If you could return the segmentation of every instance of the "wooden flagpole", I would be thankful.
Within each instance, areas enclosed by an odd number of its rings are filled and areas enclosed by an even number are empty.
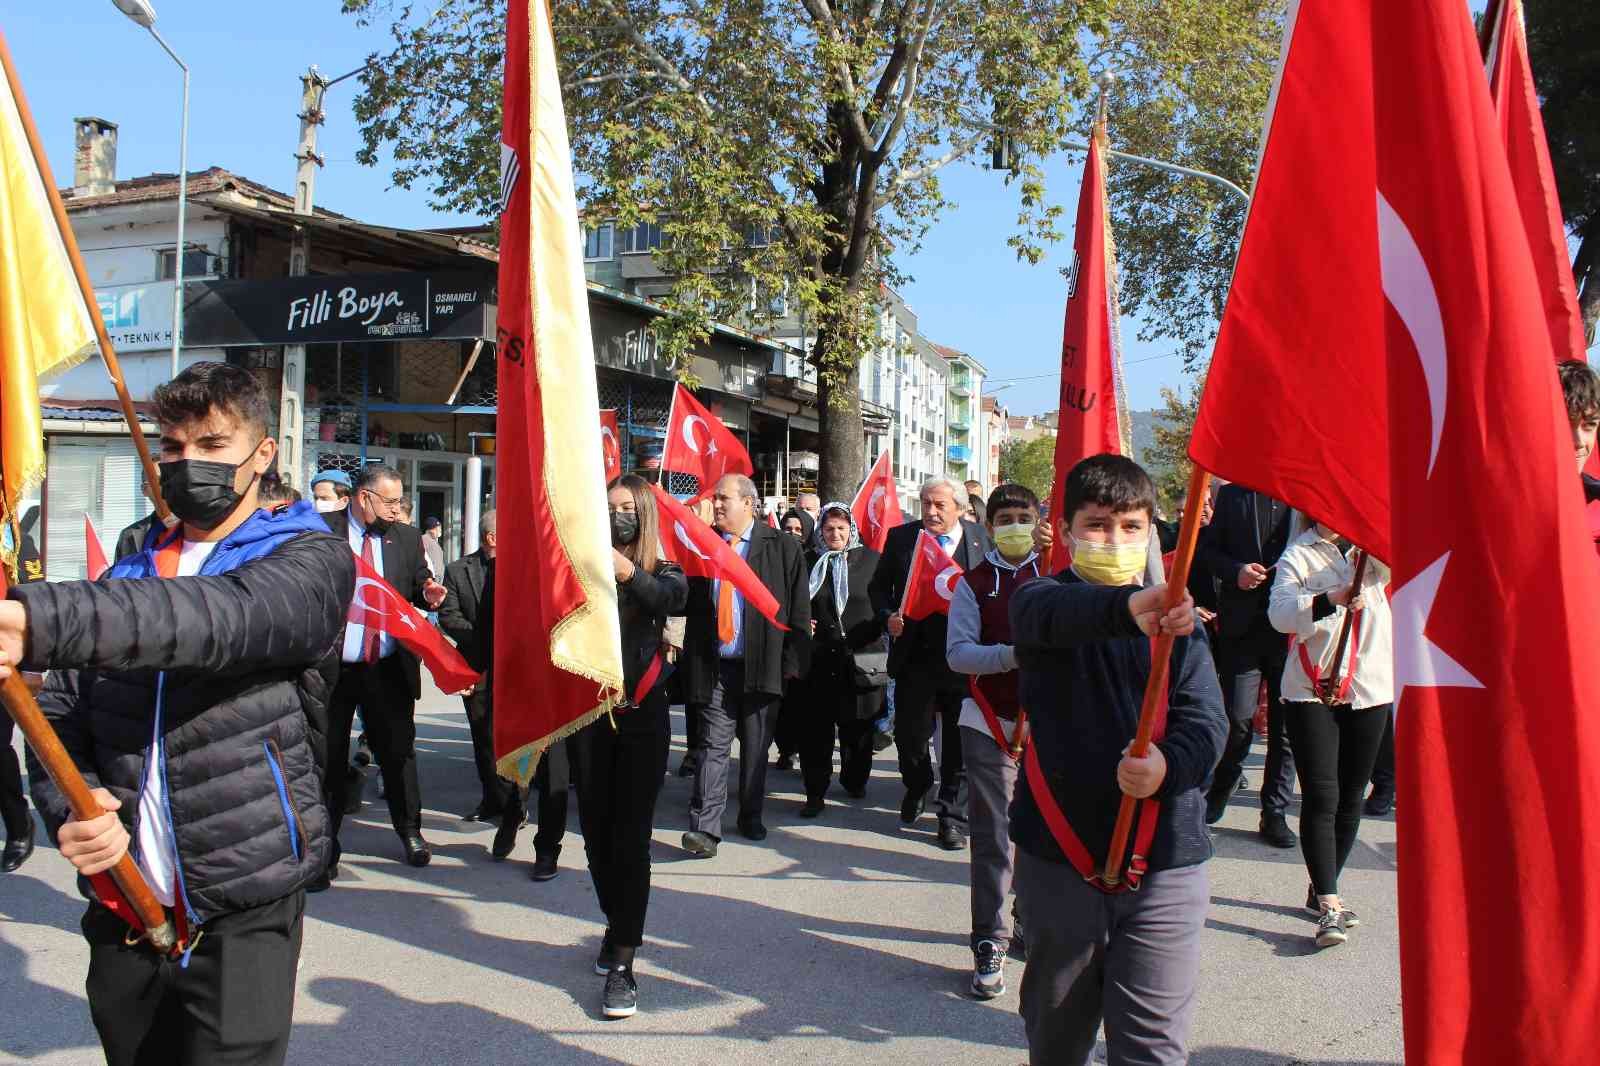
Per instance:
[[[146,471],[147,485],[159,515],[170,524],[172,516],[159,495],[159,482],[112,348],[92,295],[93,291],[49,169],[4,36],[0,32],[0,60],[63,239],[101,347]],[[19,673],[14,670],[0,685],[0,701],[20,728],[25,739],[67,801],[75,819],[88,820],[105,814]],[[174,925],[137,868],[130,854],[125,853],[109,872],[139,918],[153,947],[166,953],[177,945]],[[0,588],[7,584],[0,570]]]
[[[1210,483],[1210,473],[1195,464],[1189,481],[1187,499],[1190,504],[1182,518],[1172,573],[1168,577],[1163,613],[1177,607],[1187,594],[1187,582],[1201,526],[1200,518]],[[1157,710],[1168,684],[1171,654],[1175,641],[1173,635],[1162,633],[1155,639],[1150,673],[1144,695],[1136,734],[1128,752],[1129,757],[1140,758],[1146,755],[1151,744]],[[1123,794],[1114,831],[1100,880],[1106,885],[1114,887],[1120,883],[1137,801],[1132,795]]]

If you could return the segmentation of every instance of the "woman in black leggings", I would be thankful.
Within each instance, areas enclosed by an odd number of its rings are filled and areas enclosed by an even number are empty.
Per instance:
[[[1391,574],[1384,564],[1368,557],[1358,587],[1355,581],[1361,553],[1325,526],[1312,524],[1292,540],[1277,564],[1268,613],[1274,627],[1292,638],[1282,681],[1285,723],[1302,791],[1300,841],[1311,881],[1305,905],[1319,919],[1315,939],[1320,948],[1343,943],[1360,918],[1343,903],[1337,881],[1357,838],[1365,791],[1393,704],[1392,618],[1385,592]]]
[[[650,845],[655,807],[666,769],[670,742],[670,721],[666,687],[661,680],[669,655],[662,635],[668,616],[683,613],[689,587],[681,569],[661,557],[658,512],[650,486],[642,478],[628,474],[611,482],[608,493],[627,702],[570,737],[570,763],[578,794],[579,816],[591,875],[607,927],[594,969],[607,978],[601,1011],[606,1018],[625,1018],[636,1013],[638,997],[632,962],[642,939],[650,885]]]

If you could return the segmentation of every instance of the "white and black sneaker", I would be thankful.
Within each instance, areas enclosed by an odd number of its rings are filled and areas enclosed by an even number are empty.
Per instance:
[[[1320,917],[1322,909],[1313,885],[1308,885],[1308,892],[1305,907],[1306,911],[1314,917]],[[1346,929],[1352,929],[1358,927],[1360,923],[1359,915],[1352,910],[1344,909],[1341,901],[1341,913]]]
[[[1006,990],[1004,979],[1005,948],[998,941],[987,939],[980,941],[974,953],[974,968],[971,986],[972,995],[981,999],[991,999],[1002,995]]]
[[[617,965],[617,951],[611,940],[609,927],[603,937],[601,945],[594,964],[594,972],[599,976],[608,976],[613,968]]]
[[[620,1019],[633,1016],[637,1012],[638,1002],[638,994],[637,985],[630,967],[620,964],[609,970],[604,988],[602,1010],[603,1016],[608,1019]]]
[[[1315,943],[1321,949],[1345,943],[1348,939],[1343,913],[1337,909],[1330,907],[1321,912],[1318,921]]]

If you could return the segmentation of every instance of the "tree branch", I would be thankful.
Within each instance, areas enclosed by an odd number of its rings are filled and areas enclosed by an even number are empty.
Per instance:
[[[902,130],[919,87],[922,61],[927,39],[937,11],[936,0],[924,0],[922,20],[915,40],[910,48],[905,71],[905,87],[894,116],[880,143],[874,150],[881,159],[887,154]]]
[[[606,83],[634,79],[654,79],[668,77],[663,71],[629,71],[628,72],[591,76],[573,79],[562,84],[562,88],[569,91],[574,89]]]
[[[840,80],[847,120],[846,128],[862,151],[871,151],[871,137],[859,104],[856,83],[848,62],[841,55],[833,64],[835,74]],[[846,46],[827,0],[802,0],[805,7],[833,47],[842,51]]]
[[[906,186],[925,178],[967,154],[977,147],[989,133],[986,129],[960,141],[946,154],[911,170],[898,172],[885,189],[873,202],[873,211],[878,210]]]
[[[714,110],[705,96],[687,79],[673,62],[648,41],[627,16],[626,10],[619,13],[611,0],[593,0],[616,28],[624,34],[656,69],[682,92],[694,98],[706,119],[714,117]]]

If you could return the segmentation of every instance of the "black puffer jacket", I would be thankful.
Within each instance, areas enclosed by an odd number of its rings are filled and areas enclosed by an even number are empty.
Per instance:
[[[195,921],[277,900],[312,881],[328,861],[330,842],[320,776],[329,697],[339,667],[338,645],[355,579],[350,549],[328,534],[308,504],[273,513],[260,511],[220,543],[198,577],[22,585],[8,594],[26,606],[29,632],[24,667],[51,671],[39,704],[91,787],[105,787],[122,802],[120,814],[137,842],[138,797],[160,691],[168,800],[180,861],[181,891]],[[53,836],[70,813],[66,802],[29,751],[32,796]],[[148,551],[119,564],[114,573],[137,572],[153,558]]]
[[[660,649],[663,630],[668,616],[682,613],[688,598],[688,580],[678,565],[664,560],[658,563],[653,574],[639,567],[628,582],[617,584],[623,664],[626,692],[631,696]]]

